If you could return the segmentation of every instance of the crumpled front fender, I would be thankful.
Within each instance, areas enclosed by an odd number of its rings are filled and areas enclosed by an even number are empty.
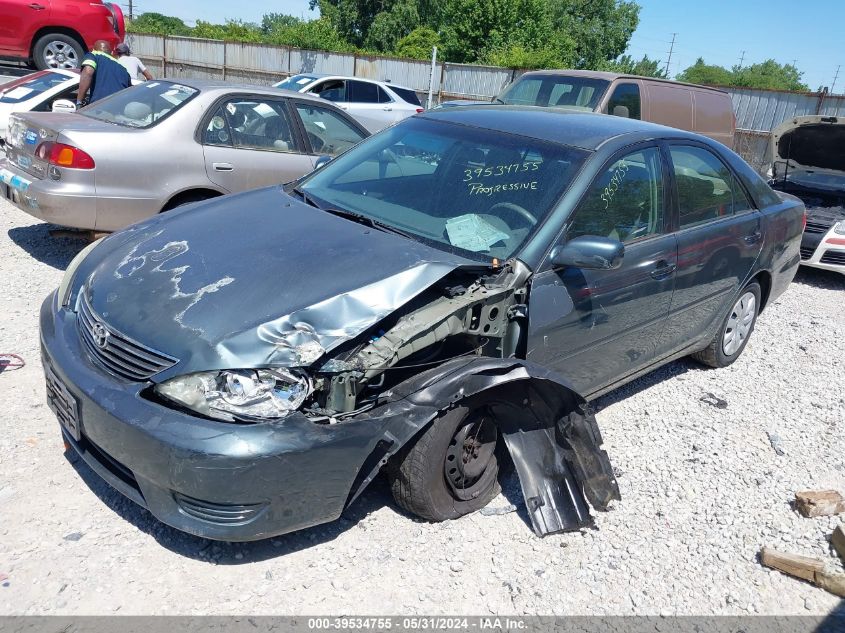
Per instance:
[[[442,412],[469,398],[483,397],[493,412],[517,470],[526,504],[535,533],[539,536],[578,529],[592,524],[587,500],[598,510],[606,510],[611,500],[620,499],[619,490],[592,411],[566,380],[548,369],[523,360],[474,357],[453,359],[403,382],[383,394],[377,407],[347,423],[360,424],[377,424],[385,430],[382,440],[362,468],[350,492],[348,503],[355,499],[392,455],[413,439]]]

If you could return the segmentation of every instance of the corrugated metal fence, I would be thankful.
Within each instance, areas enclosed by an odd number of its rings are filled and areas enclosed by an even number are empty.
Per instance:
[[[208,78],[268,85],[296,73],[326,73],[388,80],[412,88],[424,96],[428,92],[431,70],[430,62],[387,57],[305,50],[290,47],[151,35],[129,34],[127,38],[134,53],[143,59],[155,75],[176,78]],[[845,115],[845,95],[725,88],[731,95],[737,122],[737,130],[734,149],[762,173],[767,168],[768,144],[771,130],[782,122],[795,116],[817,114],[832,116]],[[434,72],[433,92],[436,103],[448,99],[491,99],[522,72],[498,67],[445,63],[438,63]]]

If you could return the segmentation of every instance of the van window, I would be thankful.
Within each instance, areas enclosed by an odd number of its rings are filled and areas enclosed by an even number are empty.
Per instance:
[[[545,107],[559,107],[563,106],[581,108],[594,111],[610,83],[606,80],[562,75],[532,75],[528,74],[519,78],[513,83],[498,97],[497,101],[511,105],[531,105]]]
[[[626,83],[617,85],[607,105],[607,113],[613,115],[615,106],[622,106],[628,109],[628,118],[641,120],[641,103],[639,85],[631,83]]]
[[[702,148],[687,146],[670,146],[670,152],[677,186],[680,217],[680,228],[686,228],[745,211],[752,208],[748,199],[732,173],[714,154]]]
[[[610,237],[626,243],[663,232],[664,220],[664,202],[661,158],[658,148],[649,148],[628,154],[617,160],[594,181],[576,212],[567,233],[568,240],[583,235],[594,235]]]

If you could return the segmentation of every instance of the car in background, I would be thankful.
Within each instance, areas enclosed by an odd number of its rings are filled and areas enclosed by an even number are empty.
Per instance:
[[[801,245],[801,263],[805,266],[845,273],[845,152],[845,117],[810,115],[795,117],[784,122],[773,130],[770,144],[772,165],[770,183],[773,188],[798,197],[803,201],[807,209],[807,221]]]
[[[203,80],[152,81],[123,90],[73,113],[42,113],[12,114],[6,136],[6,158],[0,161],[0,195],[34,217],[60,225],[98,231],[113,231],[150,216],[192,202],[247,189],[293,180],[314,169],[320,156],[335,156],[370,135],[365,128],[332,104],[311,96],[255,86]]]
[[[571,70],[530,71],[521,75],[493,100],[494,104],[558,107],[588,111],[647,121],[702,134],[732,148],[735,127],[735,120],[731,98],[727,92],[711,87],[660,79],[597,71]],[[478,104],[474,101],[446,101],[439,108]]]
[[[399,121],[424,111],[416,92],[412,89],[385,82],[355,77],[319,74],[297,74],[275,84],[274,87],[315,95],[330,101],[353,116],[372,133],[376,132]]]
[[[53,103],[61,99],[66,99],[75,102],[77,94],[80,76],[79,71],[74,69],[53,69],[38,72],[16,79],[0,86],[0,150],[2,150],[9,116],[15,112],[48,112],[52,110]]]
[[[109,41],[113,47],[122,42],[125,35],[124,17],[119,4],[97,0],[0,0],[0,57],[31,61],[38,70],[77,68],[86,52],[90,50],[98,39]]]
[[[220,198],[149,220],[97,242],[70,263],[59,288],[42,302],[40,337],[48,400],[66,442],[102,479],[165,523],[192,534],[227,541],[256,540],[336,520],[382,470],[400,507],[428,521],[443,521],[476,512],[498,494],[499,461],[509,451],[521,483],[527,516],[538,536],[591,526],[590,506],[604,511],[620,492],[588,400],[686,354],[717,368],[736,362],[752,334],[758,314],[787,289],[798,267],[804,207],[799,200],[779,197],[741,158],[717,142],[686,132],[622,118],[538,108],[457,108],[414,116],[374,136],[298,181]],[[722,380],[742,380],[744,371],[721,375]]]

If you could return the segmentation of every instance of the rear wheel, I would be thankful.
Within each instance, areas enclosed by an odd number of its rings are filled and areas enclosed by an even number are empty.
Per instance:
[[[753,331],[759,311],[761,292],[759,284],[755,280],[746,286],[733,306],[729,311],[718,332],[707,348],[692,355],[694,359],[706,365],[719,368],[732,364],[740,355],[744,349]]]
[[[482,406],[460,406],[440,414],[415,442],[392,459],[388,466],[388,476],[395,501],[405,510],[430,521],[440,521],[457,518],[475,511],[487,505],[499,492],[496,447],[498,439],[498,428],[487,407]]]
[[[217,197],[217,195],[209,192],[201,191],[189,191],[176,196],[167,203],[161,210],[162,213],[185,205],[206,200]]]
[[[33,50],[35,66],[40,70],[53,68],[64,69],[78,68],[85,53],[81,44],[72,37],[64,34],[54,33],[45,35],[38,39]]]

